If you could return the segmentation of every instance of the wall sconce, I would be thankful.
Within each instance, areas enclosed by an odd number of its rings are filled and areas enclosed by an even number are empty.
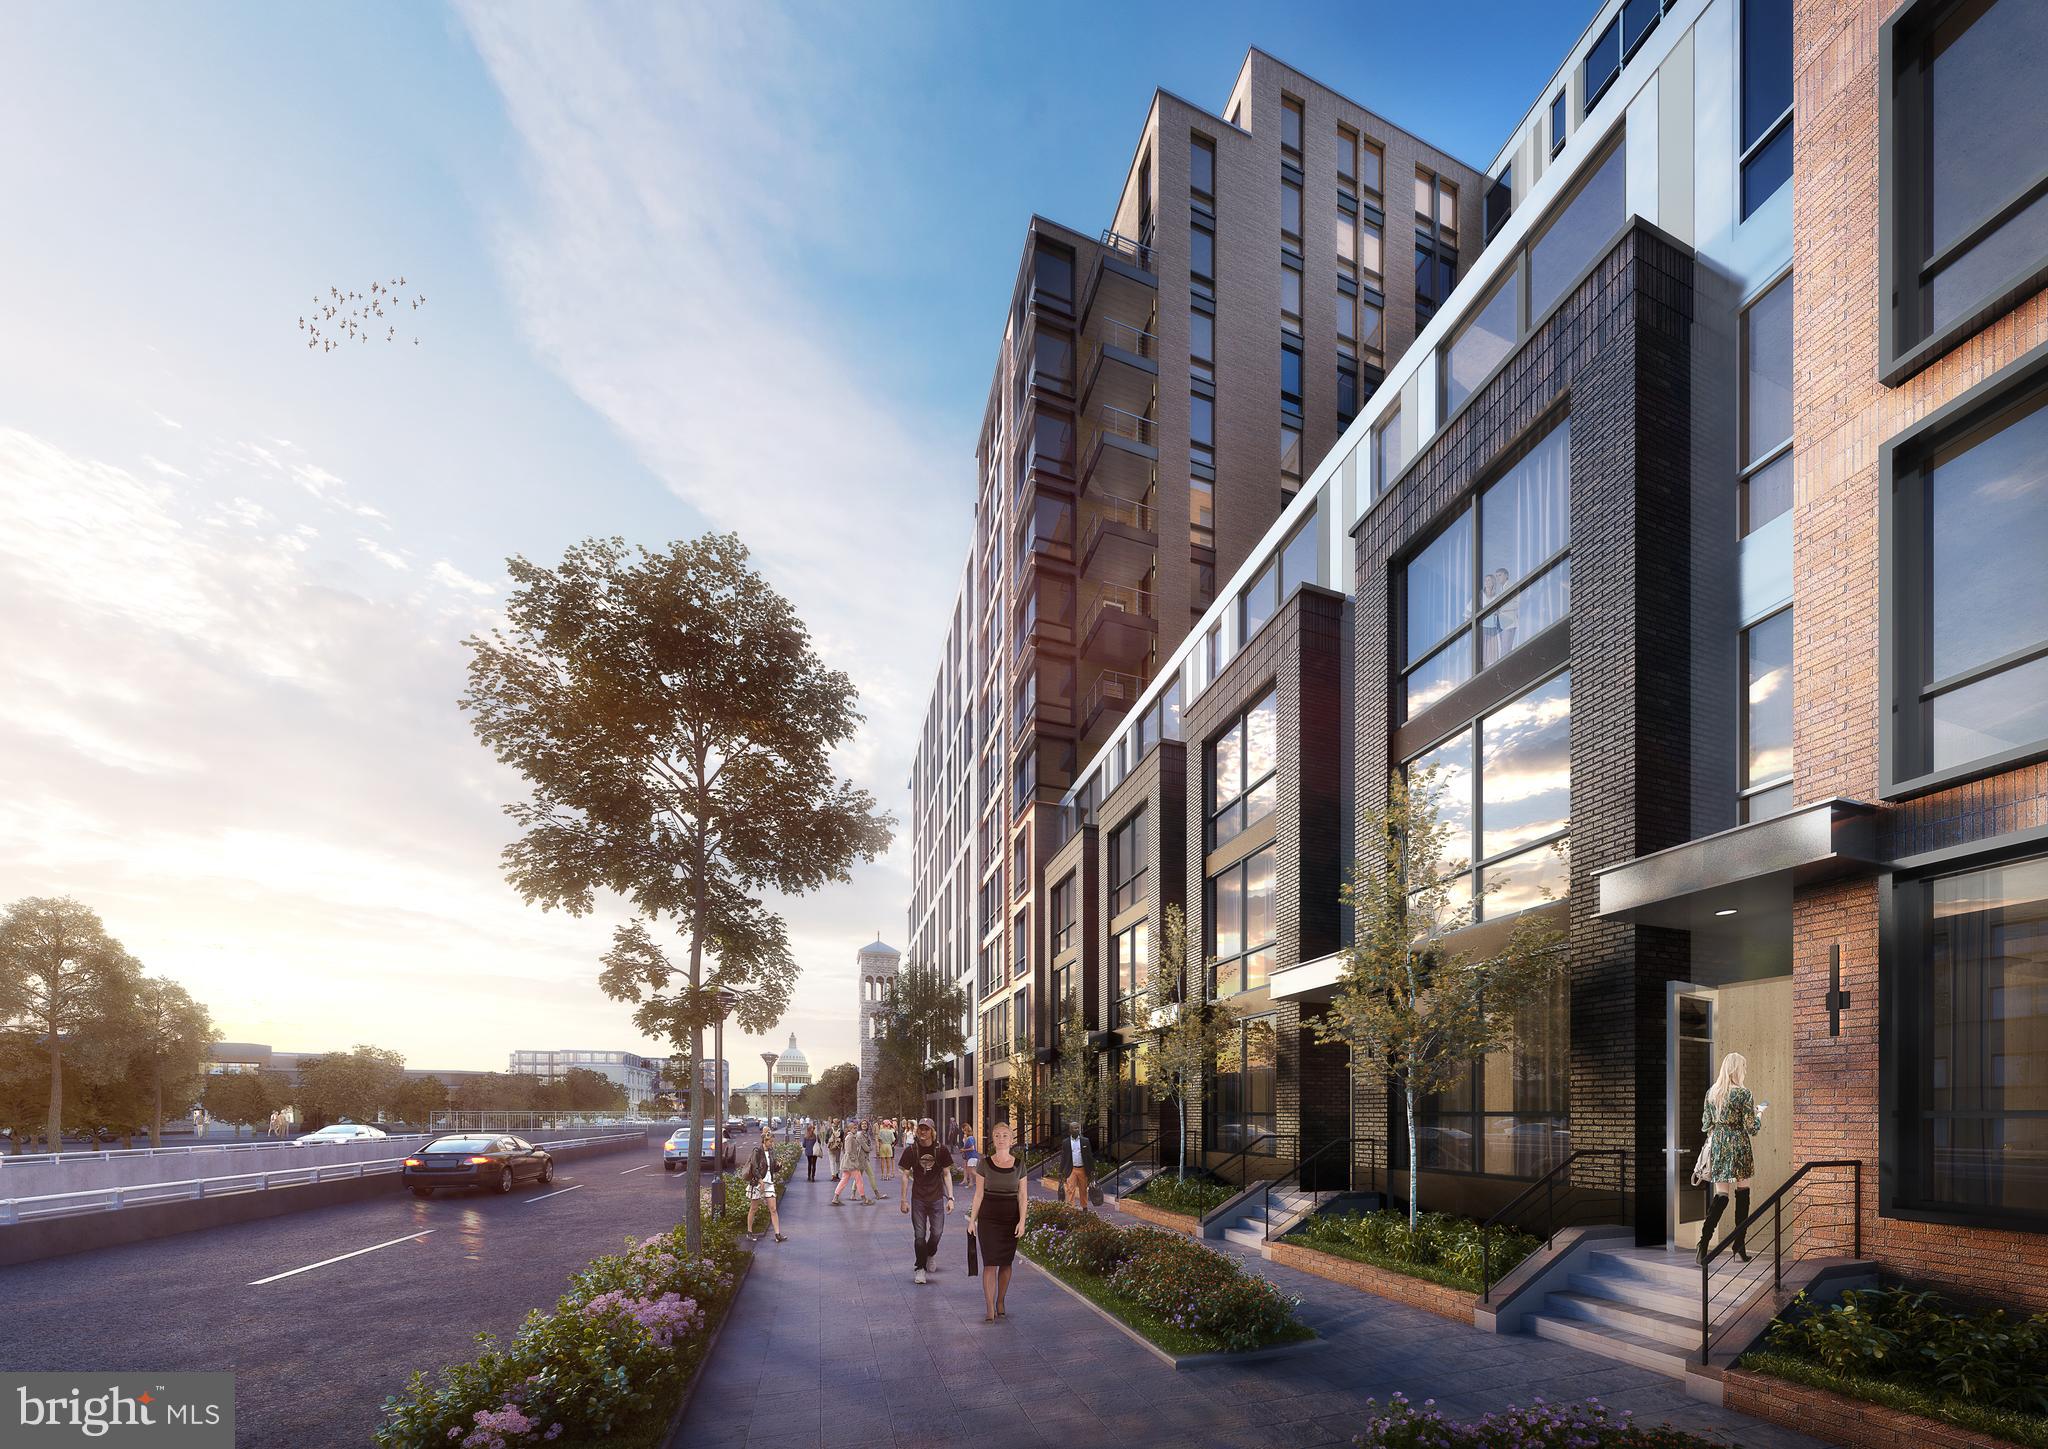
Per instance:
[[[1850,993],[1841,988],[1841,950],[1839,944],[1832,944],[1830,950],[1830,980],[1826,1003],[1830,1017],[1830,1037],[1839,1037],[1841,1012],[1850,1004]]]

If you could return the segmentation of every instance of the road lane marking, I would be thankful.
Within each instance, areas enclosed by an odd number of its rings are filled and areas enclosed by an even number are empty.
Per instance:
[[[253,1281],[246,1286],[260,1286],[405,1242],[416,1241],[436,1231],[429,1229],[317,1262]]]
[[[642,1164],[639,1166],[625,1170],[618,1175],[627,1175],[647,1169],[648,1164]]]
[[[564,1193],[581,1189],[586,1184],[577,1184],[570,1187],[567,1187],[526,1200],[530,1205]]]

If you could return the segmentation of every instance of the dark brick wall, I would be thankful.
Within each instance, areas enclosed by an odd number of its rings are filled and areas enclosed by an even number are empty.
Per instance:
[[[1627,1148],[1634,1164],[1662,1162],[1663,981],[1687,975],[1684,935],[1595,919],[1594,871],[1688,839],[1691,657],[1687,567],[1690,521],[1689,351],[1694,273],[1692,256],[1653,228],[1637,222],[1487,387],[1429,446],[1357,530],[1356,733],[1360,870],[1373,868],[1367,815],[1384,806],[1391,758],[1399,566],[1420,540],[1499,472],[1515,450],[1569,412],[1572,424],[1572,829],[1570,915],[1573,1146]],[[1379,1137],[1388,1122],[1385,1084],[1360,1082],[1355,1135]],[[1661,1239],[1663,1208],[1654,1190],[1639,1197],[1639,1230]]]

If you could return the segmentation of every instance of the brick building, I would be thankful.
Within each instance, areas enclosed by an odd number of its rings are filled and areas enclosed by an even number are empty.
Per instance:
[[[1107,729],[1082,735],[1072,782],[1019,883],[1051,931],[1022,937],[1020,979],[1073,981],[1094,1014],[1106,1080],[1099,1133],[1117,1156],[1169,1135],[1125,1004],[1155,960],[1166,908],[1188,913],[1191,962],[1237,1023],[1197,1111],[1197,1163],[1243,1181],[1348,1159],[1353,1184],[1418,1185],[1425,1207],[1484,1214],[1590,1152],[1625,1165],[1636,1243],[1690,1256],[1708,1200],[1689,1180],[1704,1093],[1727,1053],[1741,1052],[1766,1113],[1752,1194],[1805,1214],[1801,1251],[1855,1251],[1902,1275],[2037,1308],[2048,1305],[2048,594],[2048,172],[2048,109],[2032,81],[2048,51],[2048,9],[2016,0],[1608,0],[1494,156],[1449,295],[1419,302],[1419,331],[1256,541],[1218,565],[1216,591],[1175,647],[1159,636],[1147,685]],[[1476,922],[1446,946],[1469,950],[1542,912],[1565,934],[1567,970],[1460,1087],[1424,1103],[1413,1153],[1386,1085],[1317,1042],[1313,1026],[1338,987],[1350,925],[1336,898],[1345,876],[1374,870],[1369,823],[1394,773],[1434,769]],[[1430,225],[1438,179],[1417,160],[1410,226]],[[1438,282],[1434,251],[1416,247],[1417,278],[1387,279],[1389,295]],[[1304,173],[1338,169],[1309,143]]]

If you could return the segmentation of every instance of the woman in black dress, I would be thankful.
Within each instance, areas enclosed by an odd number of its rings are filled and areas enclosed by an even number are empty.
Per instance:
[[[1027,1189],[1024,1164],[1012,1154],[1013,1130],[1007,1121],[998,1121],[989,1130],[989,1152],[982,1158],[976,1172],[975,1194],[969,1209],[967,1232],[976,1236],[984,1269],[982,1280],[986,1303],[985,1324],[1006,1316],[1004,1297],[1012,1275],[1017,1240],[1024,1227]]]

